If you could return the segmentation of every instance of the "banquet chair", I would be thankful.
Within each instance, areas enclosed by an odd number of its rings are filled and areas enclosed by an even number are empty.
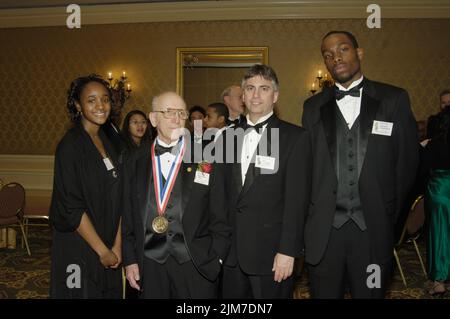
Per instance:
[[[28,240],[25,232],[23,220],[23,214],[25,203],[25,190],[20,184],[16,183],[9,183],[0,188],[0,227],[15,226],[19,226],[20,228],[25,242],[28,255],[31,255],[30,248],[29,250]]]
[[[420,250],[417,244],[417,241],[423,233],[425,220],[424,197],[423,195],[419,195],[413,203],[410,210],[402,231],[400,238],[396,244],[394,248],[394,255],[404,286],[407,287],[407,285],[403,270],[400,261],[398,254],[398,250],[405,244],[413,243],[413,244],[423,272],[424,276],[427,277],[427,273]]]

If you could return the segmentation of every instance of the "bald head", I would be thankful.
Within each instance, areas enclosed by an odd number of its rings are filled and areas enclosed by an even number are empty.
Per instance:
[[[186,109],[186,104],[181,96],[176,93],[172,91],[167,91],[155,96],[152,101],[152,111],[155,111],[164,110],[168,108],[172,108],[176,105],[177,107],[175,108],[179,108]]]
[[[152,110],[149,115],[150,120],[153,126],[156,127],[158,138],[168,144],[178,139],[183,134],[183,130],[187,116],[186,105],[183,99],[175,92],[167,91],[169,92],[164,92],[154,97],[152,101]]]
[[[237,85],[232,85],[227,88],[223,91],[221,96],[224,103],[228,108],[230,118],[233,119],[238,118],[244,111],[244,107],[242,99],[242,92],[243,94],[241,87]]]

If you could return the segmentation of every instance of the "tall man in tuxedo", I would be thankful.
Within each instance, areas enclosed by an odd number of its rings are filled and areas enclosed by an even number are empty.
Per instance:
[[[303,248],[303,226],[309,201],[311,162],[310,144],[307,132],[301,128],[281,120],[272,112],[279,95],[279,85],[277,77],[273,69],[265,65],[255,65],[247,71],[242,81],[243,99],[248,110],[247,125],[236,129],[234,133],[245,132],[242,138],[237,137],[237,160],[227,167],[227,186],[230,220],[232,227],[232,246],[225,262],[223,281],[223,298],[293,298],[293,276],[294,258],[300,256]]]
[[[393,250],[393,227],[409,189],[414,180],[418,159],[417,126],[410,107],[408,94],[405,90],[390,85],[372,81],[363,76],[360,65],[363,55],[363,51],[352,34],[345,31],[331,31],[323,39],[321,49],[325,64],[336,83],[336,87],[328,88],[304,102],[303,124],[310,134],[313,158],[312,197],[305,227],[305,255],[309,270],[311,294],[313,298],[342,298],[347,283],[353,298],[383,298],[390,273]]]
[[[217,294],[217,278],[229,247],[230,228],[227,224],[227,219],[224,192],[224,176],[221,167],[208,164],[191,162],[190,138],[182,135],[185,121],[188,117],[185,103],[181,97],[172,92],[166,92],[154,98],[149,117],[158,134],[151,146],[137,150],[125,164],[124,177],[123,258],[127,279],[132,287],[139,290],[141,298],[215,298]]]

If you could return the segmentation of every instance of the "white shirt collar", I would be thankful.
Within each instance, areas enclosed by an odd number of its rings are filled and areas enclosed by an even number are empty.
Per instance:
[[[265,121],[266,120],[271,116],[272,116],[273,112],[272,110],[271,112],[264,116],[258,119],[257,123],[253,123],[250,119],[249,115],[247,113],[246,119],[247,117],[247,123],[252,126],[254,126],[260,123]]]
[[[343,91],[347,91],[358,85],[362,82],[364,77],[362,76],[357,80],[356,80],[353,82],[352,83],[348,88],[343,87],[342,85],[336,82],[337,83],[335,83],[338,88]]]
[[[162,146],[165,147],[172,147],[176,145],[177,145],[179,140],[174,141],[169,144],[166,143],[161,140],[160,138],[156,137],[157,143]]]

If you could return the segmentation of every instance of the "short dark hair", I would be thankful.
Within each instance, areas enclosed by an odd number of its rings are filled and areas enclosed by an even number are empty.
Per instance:
[[[254,65],[248,69],[242,80],[241,86],[244,87],[245,83],[247,80],[256,76],[260,76],[264,78],[264,79],[272,82],[275,91],[278,91],[279,87],[279,82],[277,76],[275,72],[270,66],[262,64],[256,64]]]
[[[197,105],[192,106],[189,110],[189,121],[191,121],[191,115],[195,112],[199,112],[205,117],[206,117],[206,113],[205,109],[201,106]]]
[[[355,36],[350,32],[346,31],[334,31],[336,30],[328,32],[322,39],[322,43],[328,36],[335,34],[343,34],[347,36],[349,38],[353,45],[355,49],[358,48],[359,48],[359,46]]]
[[[443,98],[441,97],[448,94],[450,94],[450,89],[445,89],[447,90],[442,91],[439,96],[439,98]]]
[[[107,90],[111,107],[111,112],[115,109],[115,105],[109,83],[100,76],[95,74],[91,74],[86,76],[82,76],[77,78],[71,82],[70,87],[67,92],[67,108],[69,115],[70,119],[73,123],[77,123],[81,120],[81,116],[76,107],[76,102],[81,104],[80,99],[82,92],[86,85],[92,82],[96,82],[102,84]]]
[[[223,116],[226,122],[229,116],[229,112],[228,108],[224,103],[216,102],[217,103],[212,103],[208,105],[209,108],[213,108],[220,118],[220,116]]]
[[[129,112],[128,112],[125,118],[123,123],[121,132],[122,136],[126,142],[128,148],[131,149],[136,148],[139,146],[133,141],[129,128],[130,124],[130,120],[132,116],[138,114],[142,116],[147,122],[147,128],[143,136],[141,141],[141,145],[146,141],[151,141],[152,139],[151,124],[147,117],[145,113],[139,110],[133,110]]]

